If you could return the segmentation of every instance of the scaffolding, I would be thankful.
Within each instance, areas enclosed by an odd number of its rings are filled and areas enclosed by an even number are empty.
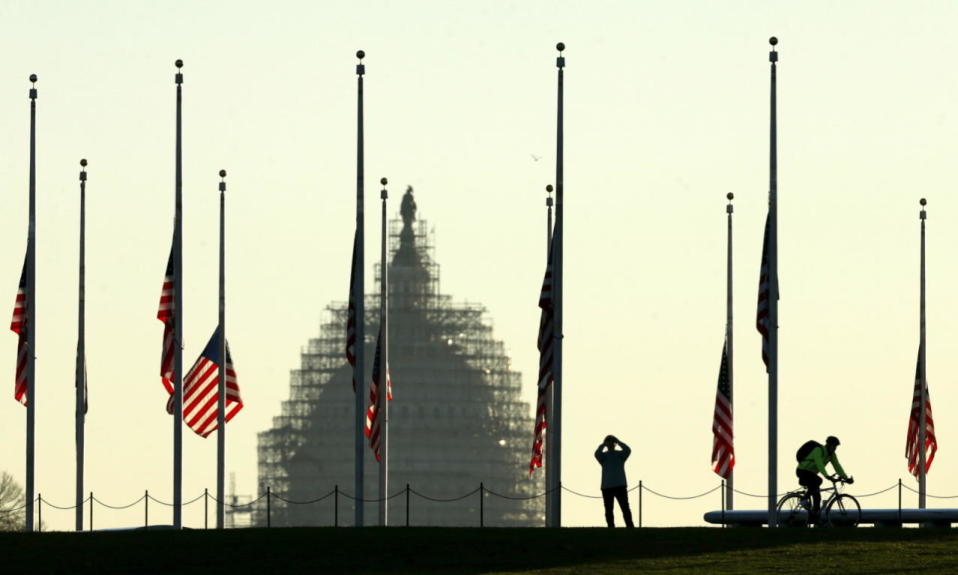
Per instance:
[[[417,215],[411,187],[402,198],[402,219],[389,222],[389,342],[394,398],[390,405],[390,483],[396,493],[409,485],[418,492],[439,499],[458,496],[480,486],[507,497],[484,509],[486,526],[538,526],[544,523],[543,501],[535,496],[543,491],[542,474],[527,475],[533,425],[529,405],[521,400],[521,374],[514,370],[502,342],[495,339],[483,305],[456,302],[439,290],[439,267],[434,258],[433,234]],[[301,352],[301,366],[290,373],[290,393],[271,429],[258,433],[259,495],[268,487],[287,501],[309,501],[336,487],[347,496],[338,506],[339,525],[353,524],[354,434],[354,401],[350,368],[344,357],[347,304],[339,301],[326,307],[318,338],[312,338]],[[480,509],[475,497],[454,505],[418,505],[409,524],[447,526],[478,525]],[[293,505],[280,500],[271,505],[271,524],[294,526],[325,524],[330,514],[307,505]],[[365,383],[370,381],[379,316],[380,265],[376,265],[374,293],[365,295]],[[377,498],[378,465],[367,447],[364,484],[366,500]],[[401,524],[406,522],[404,502],[397,498],[390,501],[390,517]],[[265,525],[265,506],[254,509],[254,522]],[[366,503],[365,517],[376,518],[377,503]]]

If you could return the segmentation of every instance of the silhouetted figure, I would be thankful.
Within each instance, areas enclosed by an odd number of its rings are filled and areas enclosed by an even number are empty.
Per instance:
[[[811,511],[810,522],[818,522],[821,500],[820,487],[823,481],[819,474],[828,476],[825,465],[830,463],[838,477],[845,479],[850,484],[855,481],[846,475],[835,453],[836,449],[840,444],[839,438],[829,435],[824,446],[815,441],[809,441],[802,445],[797,454],[798,465],[796,472],[800,485],[806,488],[812,499],[813,507]]]
[[[626,526],[630,528],[634,527],[627,491],[627,482],[624,467],[625,462],[631,454],[631,449],[625,444],[612,435],[607,435],[595,452],[595,457],[602,467],[602,474],[601,489],[603,497],[607,527],[615,527],[613,514],[614,500],[618,501]],[[616,443],[621,449],[615,450]]]

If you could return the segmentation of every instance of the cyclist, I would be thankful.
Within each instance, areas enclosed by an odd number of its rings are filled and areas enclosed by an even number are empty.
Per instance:
[[[809,522],[818,522],[821,500],[820,487],[823,480],[818,476],[821,474],[831,479],[840,478],[850,484],[854,482],[853,478],[847,476],[840,463],[835,452],[840,443],[838,437],[830,436],[826,439],[825,446],[809,440],[799,451],[800,458],[796,473],[800,485],[806,488],[813,501],[813,506]],[[826,464],[831,464],[835,472],[835,476],[829,476],[826,469]]]

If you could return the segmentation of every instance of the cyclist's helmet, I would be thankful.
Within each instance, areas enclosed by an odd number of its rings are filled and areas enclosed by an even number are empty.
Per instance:
[[[833,448],[839,446],[840,442],[838,438],[834,436],[828,436],[826,440],[826,445]]]

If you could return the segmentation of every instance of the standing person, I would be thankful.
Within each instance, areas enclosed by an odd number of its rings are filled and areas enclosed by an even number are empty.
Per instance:
[[[612,435],[608,435],[598,447],[593,455],[602,467],[601,489],[603,497],[607,526],[611,528],[615,526],[613,514],[614,500],[618,501],[625,522],[628,529],[634,527],[631,510],[629,505],[627,491],[627,482],[624,467],[625,462],[631,454],[631,449],[625,444]],[[621,449],[615,450],[617,444]]]

